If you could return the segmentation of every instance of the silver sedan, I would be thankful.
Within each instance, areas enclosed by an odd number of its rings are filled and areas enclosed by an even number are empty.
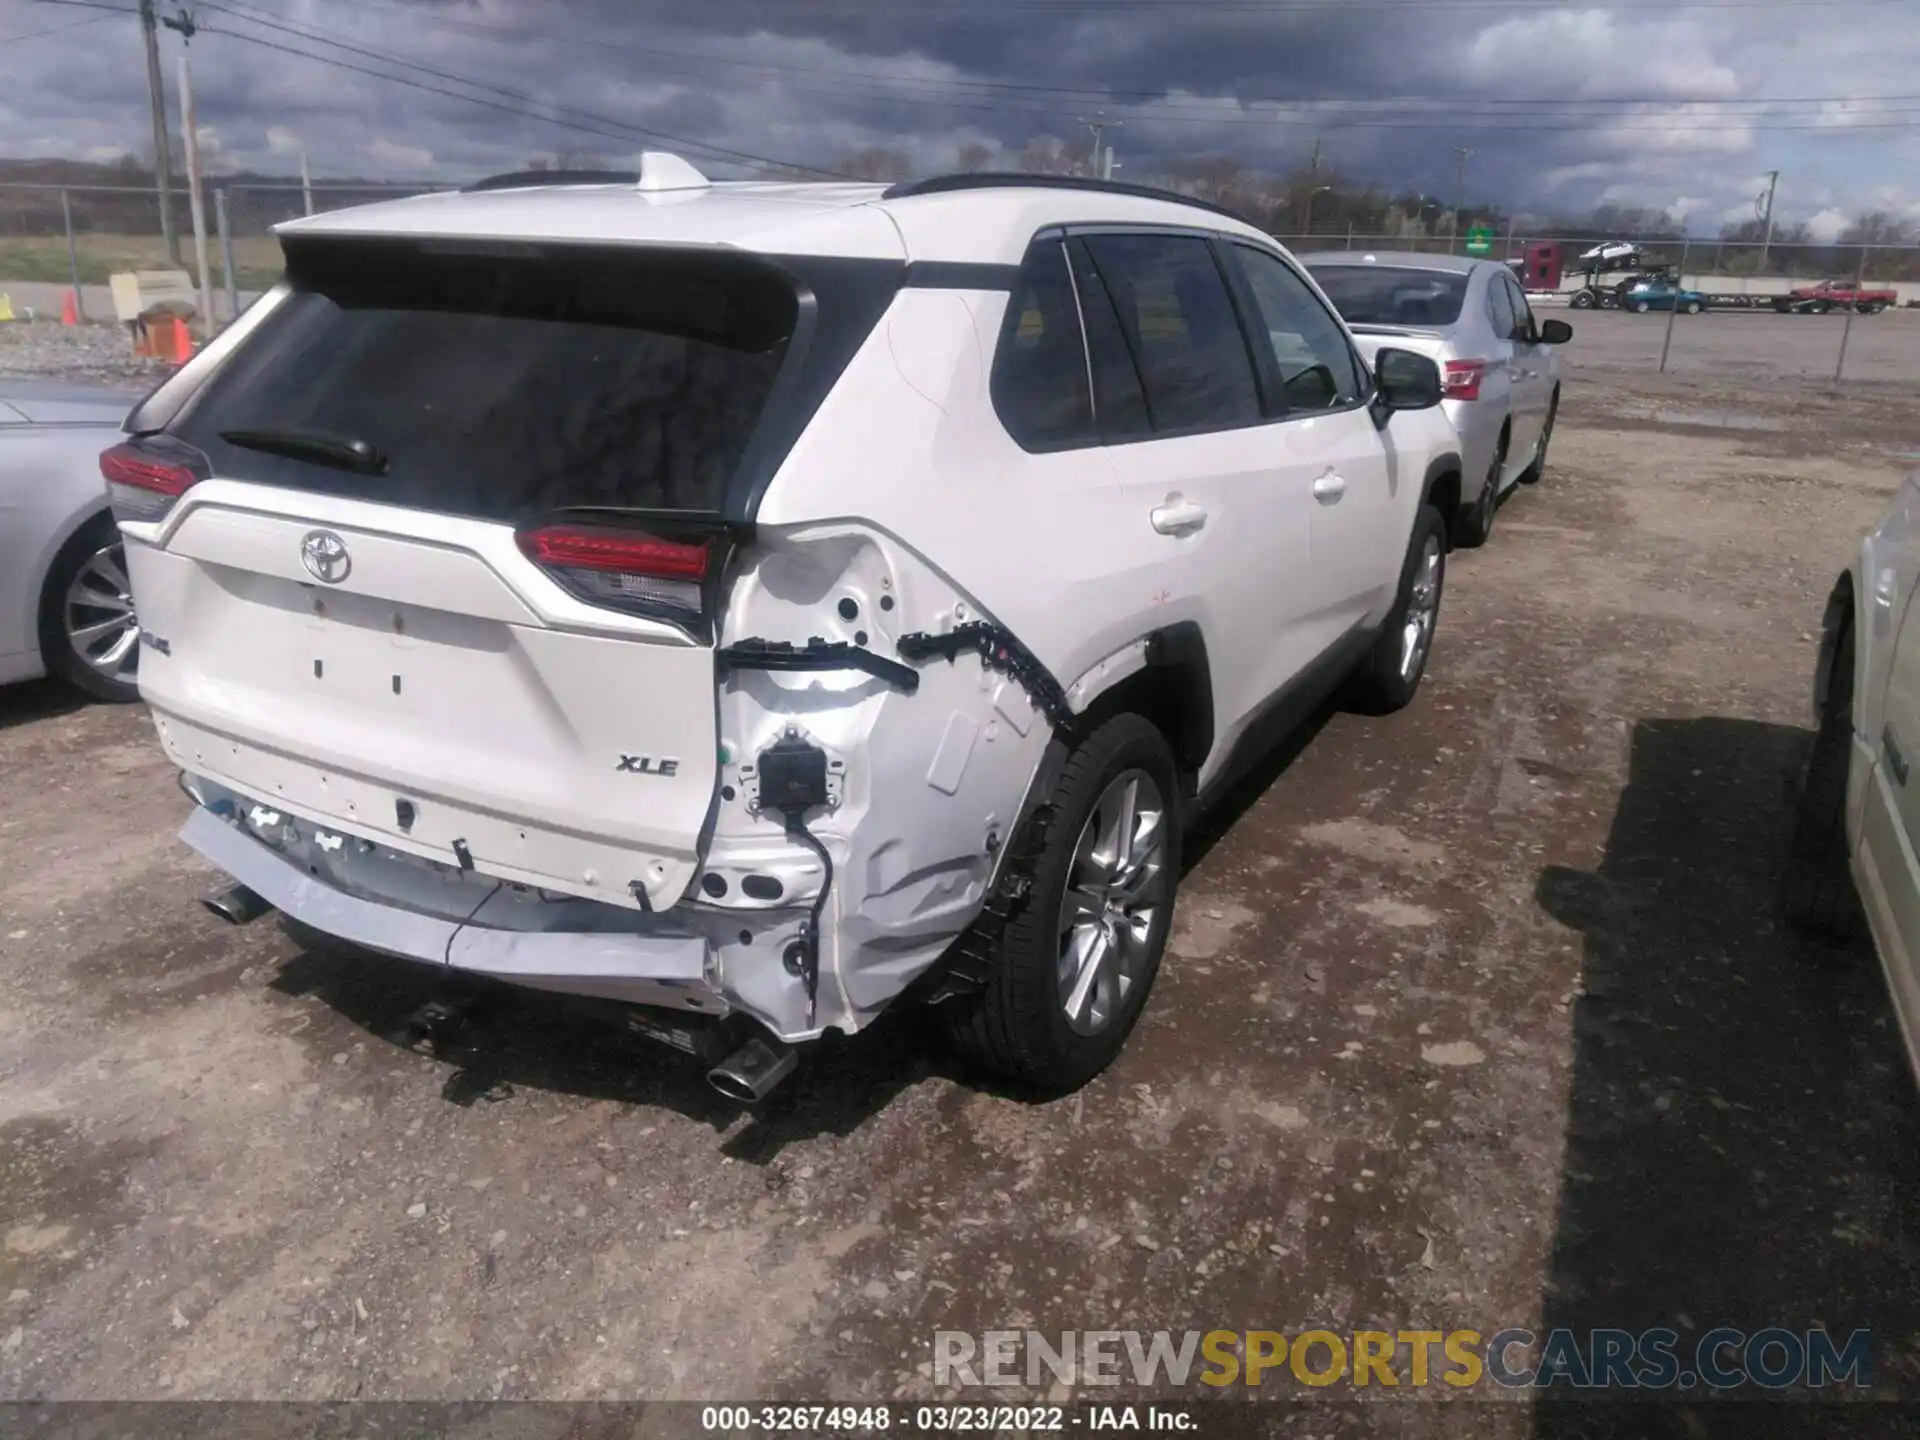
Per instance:
[[[138,630],[118,532],[111,517],[97,457],[112,443],[136,396],[112,390],[48,382],[0,381],[0,684],[54,674],[100,700],[127,701],[137,699]]]
[[[1571,338],[1571,326],[1560,320],[1539,321],[1508,267],[1496,261],[1413,253],[1344,251],[1300,255],[1300,259],[1347,322],[1368,359],[1383,345],[1425,353],[1442,367],[1444,408],[1459,435],[1465,476],[1454,543],[1469,547],[1486,541],[1501,497],[1516,483],[1533,483],[1542,475],[1560,396],[1561,378],[1553,347]]]

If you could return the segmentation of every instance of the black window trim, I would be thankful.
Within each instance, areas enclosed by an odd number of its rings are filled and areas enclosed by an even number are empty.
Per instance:
[[[1377,396],[1374,374],[1337,311],[1322,301],[1306,270],[1277,248],[1264,245],[1251,236],[1190,225],[1139,221],[1077,221],[1044,225],[1031,234],[1018,265],[997,268],[1006,276],[1009,301],[989,365],[989,402],[1004,433],[1026,454],[1056,454],[1095,448],[1111,448],[1244,430],[1371,408]],[[1113,437],[1103,434],[1083,298],[1067,247],[1072,241],[1102,235],[1142,235],[1195,238],[1205,243],[1226,290],[1253,374],[1260,413],[1239,423],[1198,425]],[[1087,378],[1090,424],[1086,437],[1034,442],[1015,438],[992,396],[991,378],[1018,317],[1011,302],[1019,273],[1035,245],[1055,241],[1073,293]],[[1249,282],[1227,251],[1238,246],[1278,260],[1302,283],[1311,302],[1320,305],[1343,338],[1361,383],[1354,402],[1326,409],[1290,410],[1279,402],[1279,380],[1269,341],[1262,346],[1263,333],[1252,324],[1257,304],[1245,288]],[[1153,405],[1140,372],[1140,361],[1122,325],[1121,338],[1136,372],[1151,424]],[[1087,260],[1098,273],[1098,260],[1088,246]]]

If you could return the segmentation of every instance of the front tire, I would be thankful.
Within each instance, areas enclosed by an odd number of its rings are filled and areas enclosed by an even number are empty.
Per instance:
[[[1632,302],[1631,308],[1633,313],[1638,314],[1644,314],[1648,312],[1649,308],[1648,302],[1643,300]]]
[[[50,567],[40,600],[39,629],[42,661],[48,671],[96,699],[120,704],[137,700],[138,629],[120,534],[110,515],[101,515],[83,525],[61,548]]]
[[[1849,868],[1845,812],[1852,723],[1854,644],[1851,616],[1837,642],[1827,702],[1808,753],[1790,845],[1780,881],[1779,897],[1783,916],[1798,929],[1837,940],[1849,940],[1857,930],[1860,911]]]
[[[1437,507],[1424,502],[1418,513],[1401,575],[1397,600],[1368,653],[1349,679],[1346,697],[1351,708],[1380,716],[1402,709],[1412,700],[1424,675],[1438,621],[1445,579],[1447,527]]]
[[[1029,895],[1008,926],[983,991],[937,1005],[957,1049],[975,1063],[1006,1078],[1060,1094],[1077,1089],[1105,1069],[1119,1053],[1145,1005],[1166,945],[1181,862],[1180,782],[1171,749],[1159,729],[1138,715],[1112,717],[1082,741],[1067,759],[1052,795],[1052,813]]]
[[[1536,448],[1534,459],[1527,469],[1519,476],[1518,483],[1529,485],[1537,484],[1543,476],[1557,414],[1560,392],[1557,386],[1550,399],[1549,409]]]

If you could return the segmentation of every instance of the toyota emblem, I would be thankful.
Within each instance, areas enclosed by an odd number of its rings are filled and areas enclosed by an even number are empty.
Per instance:
[[[326,530],[314,530],[305,535],[301,543],[301,559],[307,571],[324,584],[337,584],[344,580],[351,571],[352,561],[344,542],[337,534]]]

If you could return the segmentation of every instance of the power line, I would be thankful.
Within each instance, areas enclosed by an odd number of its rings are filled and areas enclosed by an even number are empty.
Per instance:
[[[763,169],[800,171],[840,179],[857,178],[838,171],[760,155],[657,130],[574,107],[561,106],[538,97],[440,69],[396,55],[376,51],[334,39],[303,26],[247,12],[247,7],[222,3],[205,3],[201,9],[220,12],[231,19],[378,61],[399,70],[428,76],[540,109],[512,108],[474,96],[433,86],[271,41],[226,27],[219,34],[420,89],[587,133],[628,141],[639,139],[661,142]],[[584,124],[566,117],[577,116]]]
[[[1333,123],[1362,128],[1423,128],[1431,124],[1496,129],[1521,120],[1531,130],[1585,129],[1608,116],[1592,113],[1595,107],[1647,107],[1623,111],[1627,119],[1645,119],[1654,123],[1615,125],[1614,130],[1687,131],[1903,129],[1908,121],[1872,122],[1866,117],[1920,113],[1902,108],[1864,109],[1768,117],[1766,110],[1808,105],[1873,106],[1889,101],[1920,101],[1920,94],[1869,96],[1784,96],[1426,97],[1328,98],[1221,97],[1238,109],[1220,114],[1202,97],[1172,98],[1166,90],[1131,90],[922,76],[910,77],[792,65],[672,50],[602,37],[588,38],[460,20],[386,0],[357,0],[425,19],[428,24],[498,39],[525,38],[603,51],[613,49],[645,55],[667,73],[700,75],[668,62],[677,61],[798,77],[802,88],[857,94],[887,103],[941,109],[1023,113],[1067,118],[1066,106],[1093,102],[1134,105],[1136,123],[1207,125]],[[1057,97],[1063,104],[1023,103],[1001,95]],[[1546,107],[1546,113],[1511,114],[1520,107]]]
[[[61,25],[39,30],[0,37],[0,45],[6,45],[28,40],[62,33],[88,25],[105,22],[110,16],[102,14],[87,17]],[[116,7],[100,7],[104,9]]]

